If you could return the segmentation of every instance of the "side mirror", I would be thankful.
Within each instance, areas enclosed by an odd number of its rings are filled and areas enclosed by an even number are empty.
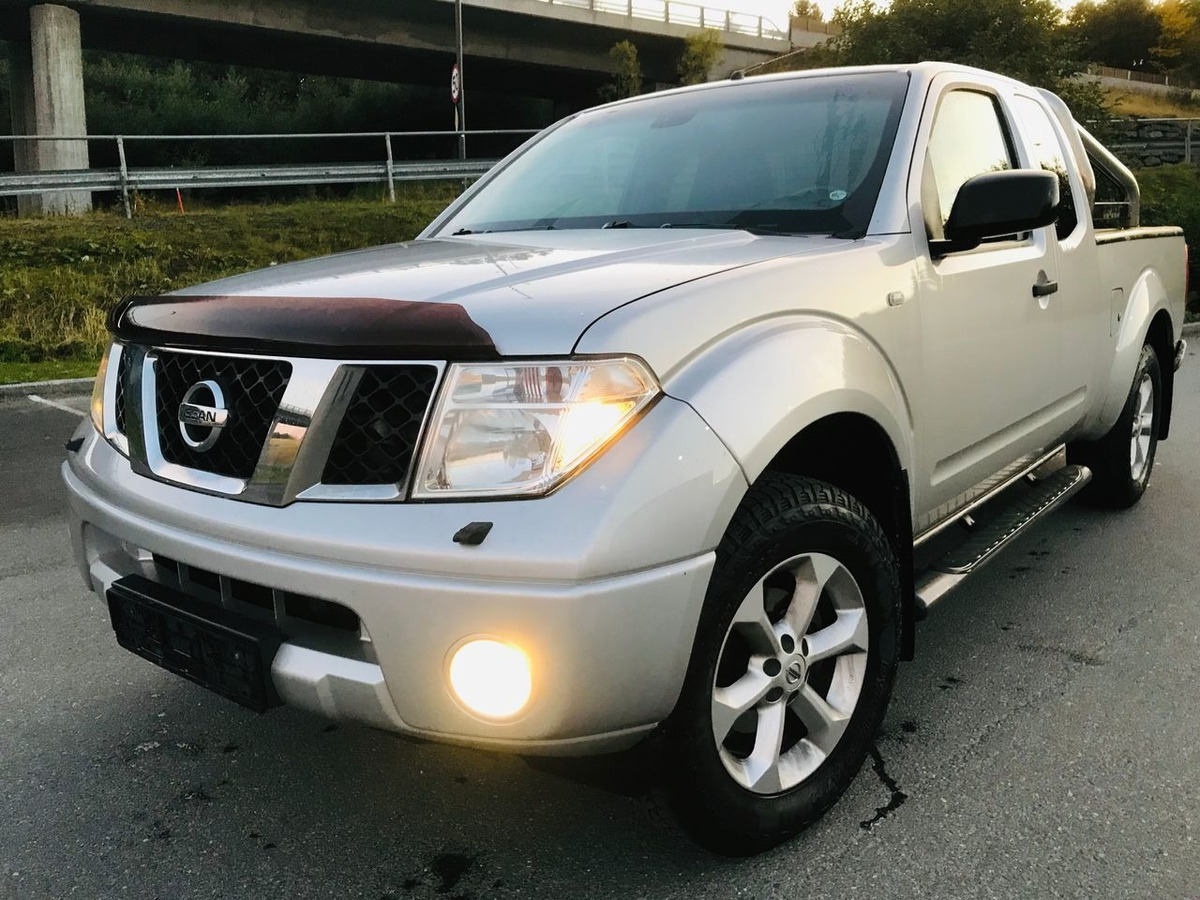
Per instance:
[[[940,254],[975,248],[985,239],[1018,234],[1053,225],[1059,218],[1060,196],[1059,177],[1054,173],[1036,170],[1007,170],[978,175],[965,182],[959,190],[945,228],[945,241],[935,242],[935,252]]]

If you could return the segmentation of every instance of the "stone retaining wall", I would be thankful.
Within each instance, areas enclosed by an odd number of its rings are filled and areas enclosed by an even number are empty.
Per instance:
[[[1182,120],[1122,120],[1111,125],[1107,144],[1121,160],[1133,168],[1147,168],[1183,162],[1200,162],[1200,119]]]

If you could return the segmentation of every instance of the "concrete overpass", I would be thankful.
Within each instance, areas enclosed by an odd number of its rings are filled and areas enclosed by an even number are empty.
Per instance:
[[[15,134],[86,134],[81,51],[88,48],[413,84],[447,85],[454,50],[453,5],[449,0],[69,0],[57,5],[27,0],[0,0],[0,38],[11,44]],[[684,38],[702,26],[716,29],[726,48],[718,75],[764,61],[792,48],[792,37],[761,18],[675,0],[464,0],[465,91],[484,85],[490,90],[556,101],[564,112],[594,102],[596,89],[612,75],[608,50],[617,40],[631,39],[637,46],[644,73],[651,82],[672,83]],[[18,149],[18,171],[87,168],[87,147],[82,143],[44,142]],[[88,205],[87,195],[65,194],[48,198],[42,212],[73,212]],[[799,43],[810,44],[817,35],[803,34]]]

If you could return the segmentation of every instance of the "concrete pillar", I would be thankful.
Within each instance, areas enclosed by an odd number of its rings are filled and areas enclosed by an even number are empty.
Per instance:
[[[33,135],[36,130],[34,107],[31,47],[28,43],[14,42],[9,45],[10,98],[11,104],[12,133],[16,135]],[[36,171],[36,145],[32,142],[14,142],[14,172],[25,173]],[[17,198],[18,214],[22,217],[41,214],[41,197],[26,195]]]
[[[85,135],[87,131],[84,91],[80,21],[78,13],[65,7],[47,4],[33,7],[30,14],[32,77],[34,116],[37,135]],[[88,146],[84,141],[41,141],[36,144],[35,171],[89,169]],[[79,214],[91,209],[91,193],[84,191],[62,191],[43,194],[41,199],[42,212],[48,214]]]

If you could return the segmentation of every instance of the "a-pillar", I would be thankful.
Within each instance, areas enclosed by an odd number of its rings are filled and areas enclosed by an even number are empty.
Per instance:
[[[65,7],[47,4],[33,7],[30,12],[30,44],[14,44],[13,84],[14,130],[41,137],[57,135],[82,136],[87,134],[80,21],[78,13]],[[24,163],[33,173],[89,169],[88,145],[85,141],[41,141],[27,142],[17,150],[18,165]],[[79,214],[91,210],[92,198],[89,191],[56,191],[33,196],[24,206],[29,214]]]

